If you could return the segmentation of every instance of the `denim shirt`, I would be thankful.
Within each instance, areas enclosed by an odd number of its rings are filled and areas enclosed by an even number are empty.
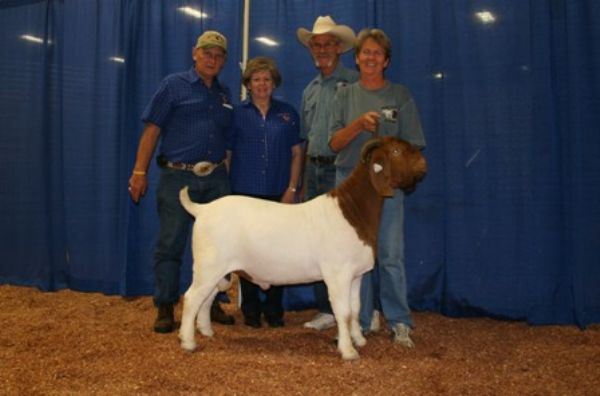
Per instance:
[[[256,106],[250,100],[234,107],[233,122],[230,131],[230,148],[232,152],[232,156],[230,176],[232,192],[255,195],[280,195],[288,188],[290,175],[292,154],[292,147],[302,142],[299,136],[299,116],[293,107],[287,103],[272,99],[269,110],[264,118]]]
[[[206,86],[193,67],[187,71],[169,75],[162,82],[142,115],[142,121],[154,124],[161,128],[161,145],[159,151],[166,159],[173,162],[194,163],[201,161],[219,162],[224,159],[227,146],[227,132],[231,122],[233,108],[231,104],[229,89],[215,80],[210,88]]]
[[[329,124],[333,98],[339,88],[358,80],[359,76],[358,72],[345,68],[340,62],[333,73],[329,76],[325,78],[320,74],[309,83],[303,92],[301,107],[301,129],[300,136],[309,142],[307,154],[310,156],[336,156],[329,147],[328,142]]]

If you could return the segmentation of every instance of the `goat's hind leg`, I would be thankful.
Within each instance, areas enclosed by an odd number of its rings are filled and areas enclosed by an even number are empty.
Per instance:
[[[206,302],[212,291],[216,290],[215,286],[210,287],[206,285],[198,285],[193,281],[192,284],[186,292],[184,296],[184,300],[182,318],[179,332],[179,336],[182,348],[189,351],[193,351],[196,349],[195,332],[194,323],[197,315],[202,305]],[[210,326],[210,317],[208,321]]]
[[[216,286],[209,296],[200,307],[197,317],[197,328],[202,335],[210,337],[214,335],[212,328],[210,313],[213,302],[216,296],[219,291],[224,291],[228,290],[232,283],[231,278],[227,279],[225,276],[218,281]]]
[[[198,295],[199,290],[193,283],[192,284],[185,293],[184,298],[182,316],[179,332],[180,343],[182,348],[191,352],[196,349],[195,333],[194,322],[198,311],[203,301],[203,297]]]
[[[211,305],[219,290],[215,287],[208,297],[204,301],[200,307],[197,317],[196,325],[201,334],[208,337],[212,337],[214,335],[214,331],[212,329],[210,314]]]

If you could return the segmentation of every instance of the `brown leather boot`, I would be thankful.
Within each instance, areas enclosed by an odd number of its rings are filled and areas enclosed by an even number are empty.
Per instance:
[[[210,312],[211,320],[218,323],[225,325],[234,325],[235,321],[234,317],[225,313],[216,298],[212,303]]]
[[[172,304],[162,304],[158,306],[158,312],[157,317],[154,323],[154,331],[158,333],[169,333],[173,331],[175,326],[174,319],[174,308]]]

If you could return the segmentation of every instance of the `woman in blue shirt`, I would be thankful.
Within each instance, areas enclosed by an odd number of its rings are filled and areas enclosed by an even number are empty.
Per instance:
[[[273,91],[281,82],[281,76],[273,60],[266,57],[255,57],[249,61],[243,75],[242,81],[249,92],[250,98],[234,108],[233,123],[230,132],[230,149],[231,165],[230,174],[232,193],[286,203],[294,203],[302,165],[302,141],[299,136],[299,115],[291,105],[272,98]],[[265,293],[264,303],[260,298],[260,287],[240,277],[242,296],[242,309],[245,325],[257,328],[261,326],[261,312],[271,327],[283,327],[282,287],[272,286]]]

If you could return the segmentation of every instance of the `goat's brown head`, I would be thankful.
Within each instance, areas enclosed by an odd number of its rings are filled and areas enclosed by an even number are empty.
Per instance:
[[[372,185],[381,196],[390,197],[394,195],[394,189],[399,188],[408,193],[413,191],[419,181],[421,181],[427,172],[427,166],[426,161],[420,150],[404,140],[389,136],[370,140],[363,146],[361,154],[361,161],[367,165]]]

